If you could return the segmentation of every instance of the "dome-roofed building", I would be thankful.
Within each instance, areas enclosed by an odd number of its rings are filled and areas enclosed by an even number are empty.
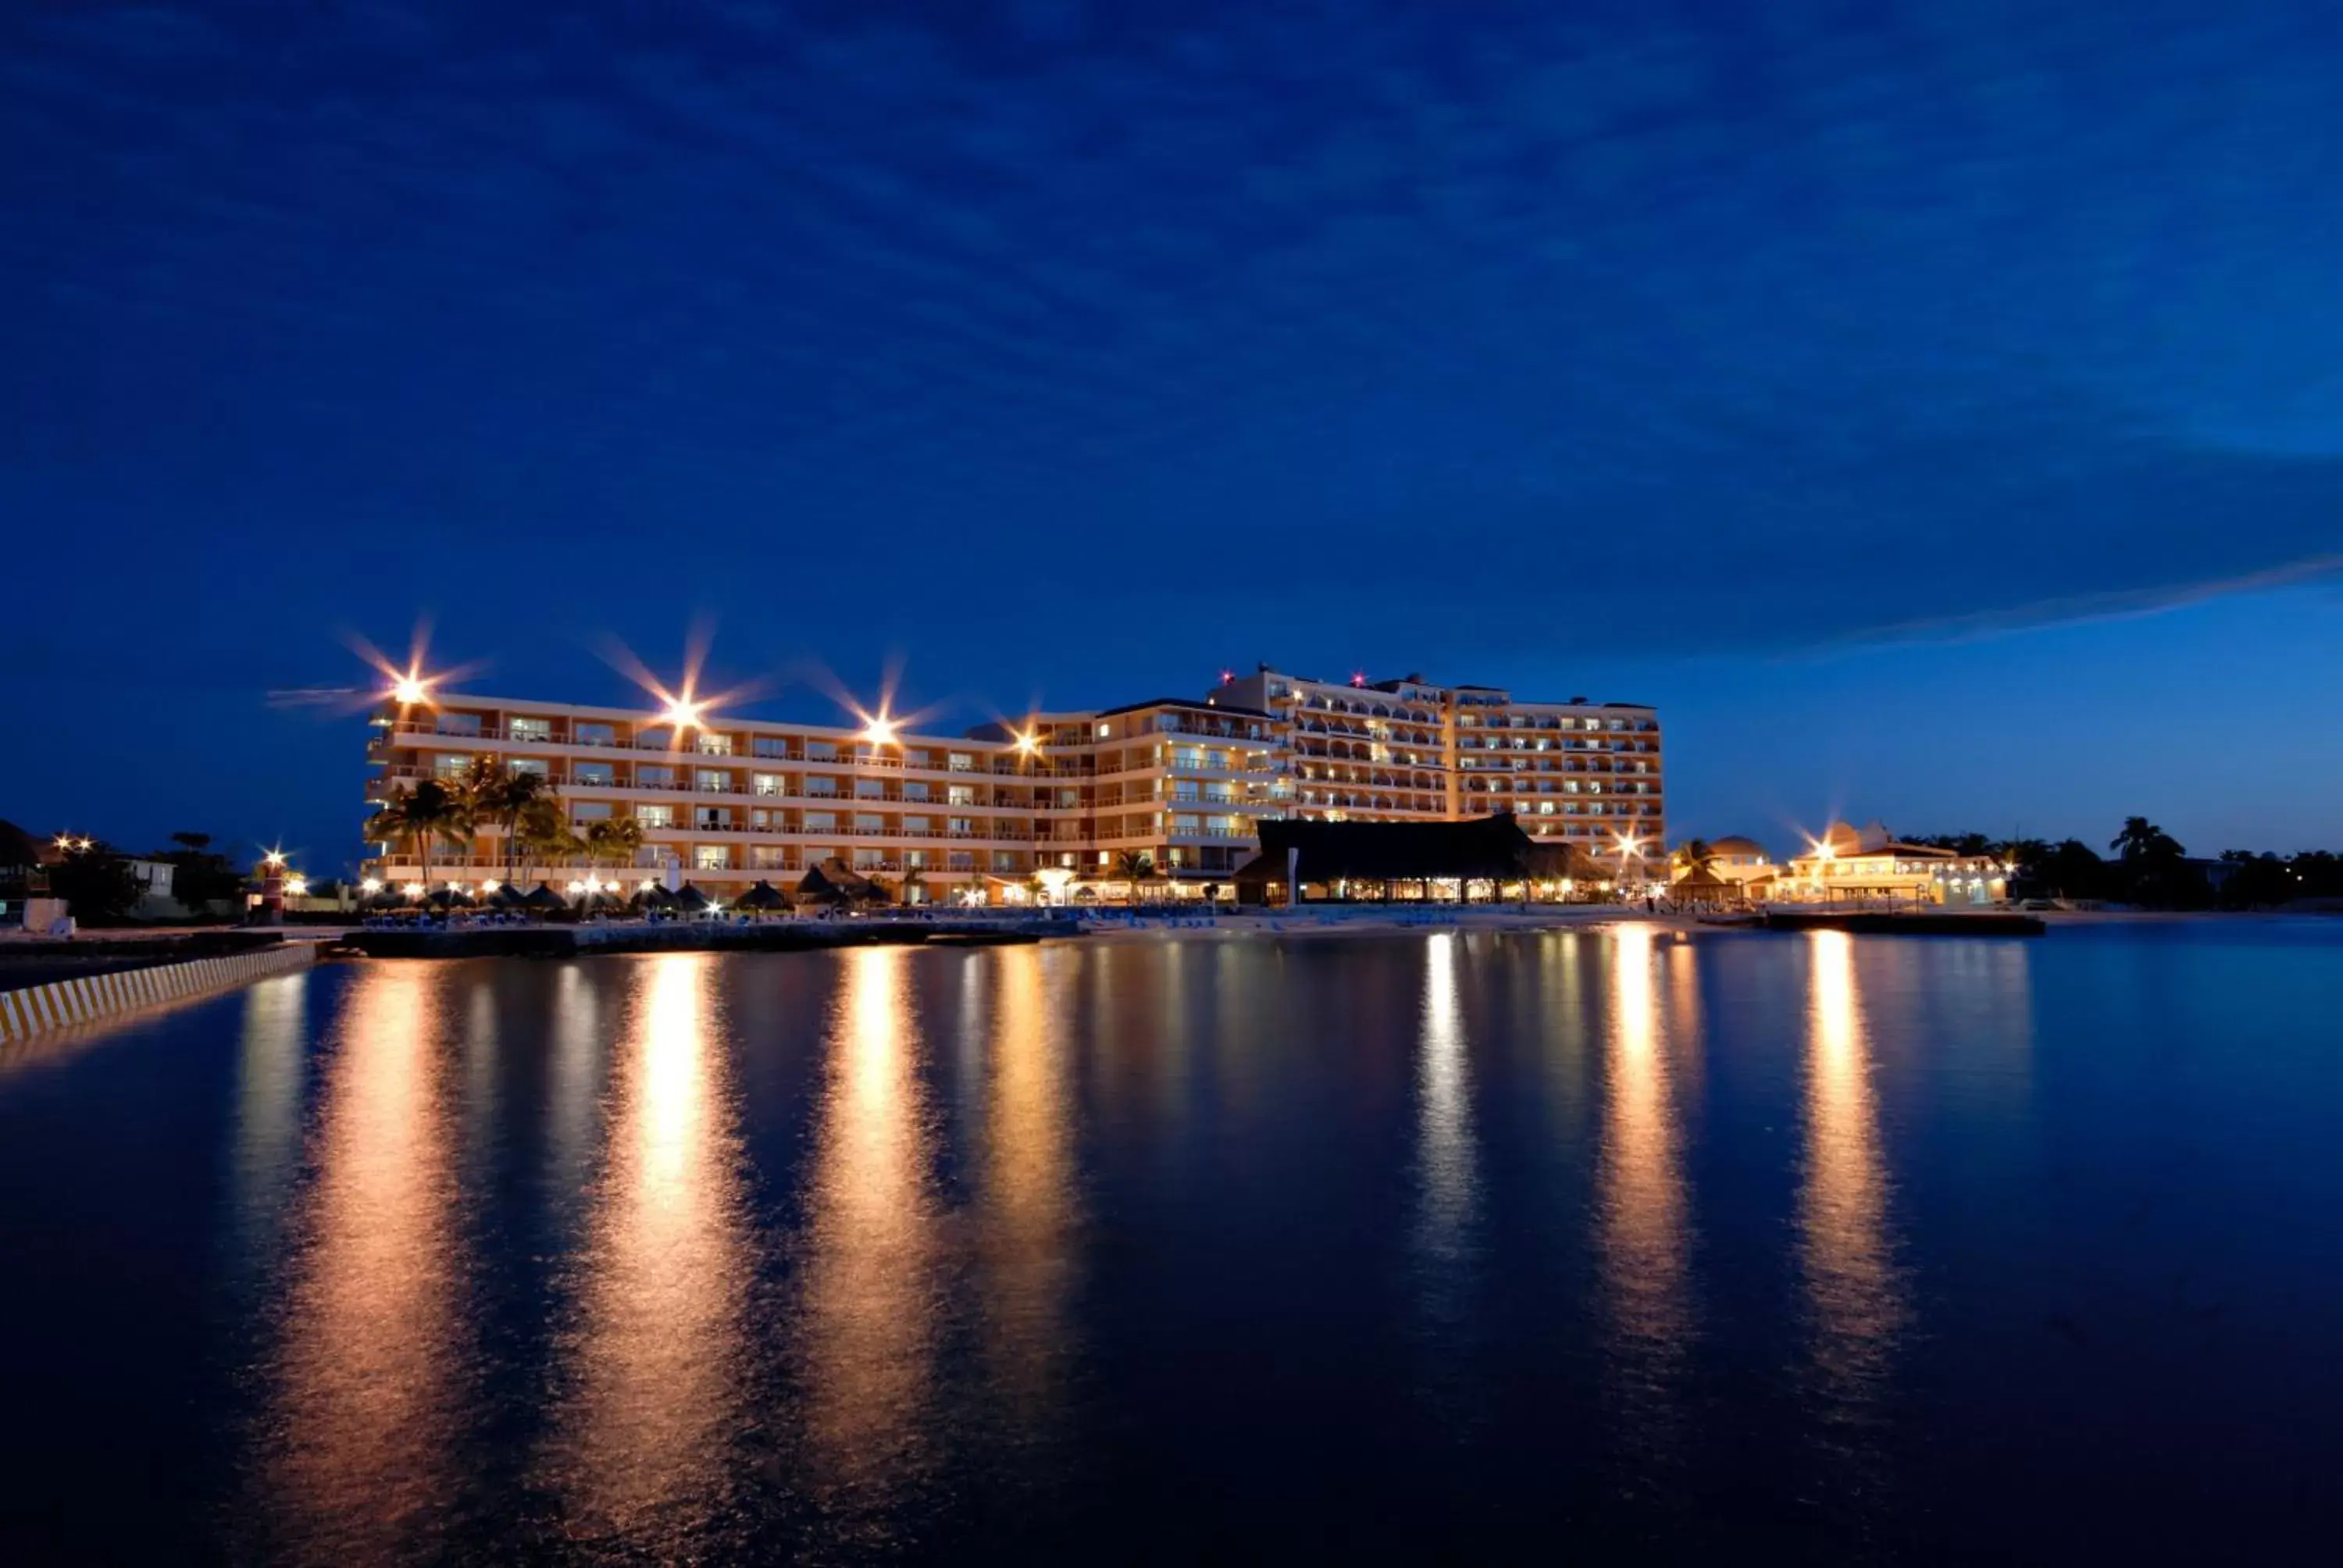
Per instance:
[[[1760,902],[1769,896],[1773,883],[1781,872],[1763,845],[1745,836],[1729,835],[1709,842],[1709,869],[1715,876],[1725,881],[1737,886],[1745,899]]]

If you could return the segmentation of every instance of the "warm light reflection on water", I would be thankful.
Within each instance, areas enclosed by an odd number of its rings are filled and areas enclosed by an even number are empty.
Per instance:
[[[304,1559],[369,1561],[417,1553],[437,1528],[459,1478],[453,1468],[468,1406],[464,1261],[459,1255],[455,1129],[441,994],[434,970],[370,965],[350,990],[324,1071],[314,1159],[317,1173],[300,1208],[299,1241],[277,1364],[265,1465],[278,1519],[297,1539],[291,1554]]]
[[[1476,1192],[1476,1156],[1470,1103],[1470,1068],[1466,1057],[1466,1033],[1458,988],[1458,937],[1443,931],[1429,938],[1425,945],[1425,974],[1419,1040],[1418,1094],[1418,1161],[1422,1188],[1416,1237],[1428,1264],[1451,1266],[1464,1259]]]
[[[1061,957],[1035,947],[1012,947],[988,953],[998,988],[984,1171],[980,1286],[985,1306],[985,1348],[999,1386],[1023,1419],[1036,1420],[1050,1408],[1071,1350],[1065,1318],[1070,1277],[1075,1181],[1064,1000],[1056,970]]]
[[[594,1151],[604,1049],[602,1038],[602,994],[581,964],[567,964],[553,976],[547,1101],[547,1190],[566,1222],[573,1216]]]
[[[237,1059],[237,1097],[232,1170],[239,1270],[254,1283],[277,1252],[299,1163],[306,1070],[307,970],[264,980],[247,990]]]
[[[644,959],[630,965],[634,991],[610,1085],[608,1148],[578,1267],[575,1330],[566,1337],[549,1485],[565,1502],[572,1537],[622,1536],[632,1548],[673,1543],[724,1510],[733,1473],[732,1442],[749,1416],[746,1322],[753,1255],[745,1210],[744,1176],[732,1122],[729,1052],[710,996],[719,961],[707,954],[674,953]]]
[[[938,1205],[930,1182],[933,1129],[918,1070],[921,1044],[910,993],[910,950],[870,946],[840,955],[842,981],[826,1044],[829,1059],[810,1172],[800,1336],[806,1393],[805,1431],[824,1495],[875,1509],[918,1472],[930,1402],[937,1332]]]
[[[1631,1381],[1636,1403],[1646,1403],[1679,1369],[1692,1324],[1687,1301],[1687,1203],[1673,1091],[1670,1054],[1662,1039],[1656,1012],[1654,940],[1648,929],[1630,925],[1610,935],[1611,991],[1599,1197],[1601,1271],[1616,1342],[1615,1369]]]
[[[1894,1261],[1888,1225],[1888,1181],[1879,1142],[1871,1047],[1856,984],[1855,940],[1842,931],[1810,933],[1812,987],[1805,1080],[1805,1159],[1798,1210],[1800,1253],[1814,1328],[1812,1355],[1838,1416],[1857,1417],[1885,1375],[1893,1340],[1906,1319],[1904,1284]]]

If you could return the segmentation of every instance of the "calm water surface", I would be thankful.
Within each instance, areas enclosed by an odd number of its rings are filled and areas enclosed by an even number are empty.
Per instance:
[[[2325,1558],[2343,1515],[2343,926],[2271,921],[2066,930],[2036,943],[1589,931],[1109,946],[330,966],[0,1061],[0,1555],[178,1562],[1074,1556],[1091,1559],[1675,1553],[1967,1559]]]

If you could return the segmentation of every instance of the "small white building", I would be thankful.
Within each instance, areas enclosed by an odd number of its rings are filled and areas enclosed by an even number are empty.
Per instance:
[[[174,898],[176,867],[168,862],[143,859],[127,859],[126,864],[141,889],[140,899],[132,912],[140,919],[170,919],[185,913]]]
[[[2006,897],[2006,869],[1996,856],[1967,856],[1952,849],[1896,840],[1876,819],[1860,830],[1843,821],[1834,821],[1805,854],[1791,859],[1786,878],[1776,884],[1776,899],[1822,902],[1922,902],[1945,905],[1993,903]]]

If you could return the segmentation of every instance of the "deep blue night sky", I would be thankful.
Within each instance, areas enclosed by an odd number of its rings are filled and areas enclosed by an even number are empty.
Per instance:
[[[604,699],[627,689],[591,648],[610,634],[670,669],[696,614],[715,618],[717,682],[823,661],[860,691],[900,658],[907,702],[949,707],[945,723],[1202,689],[1223,666],[1403,673],[1658,702],[1670,724],[1673,826],[1775,839],[1835,809],[1901,829],[2108,836],[2124,812],[2148,811],[2199,851],[2343,841],[2337,568],[2343,531],[2343,11],[2315,0],[1556,5],[832,5],[20,4],[0,24],[0,502],[13,589],[0,628],[1,817],[146,844],[179,827],[291,842],[324,870],[355,855],[363,724],[267,695],[357,679],[345,628],[397,649],[428,614],[437,658],[487,661],[483,689]],[[830,717],[830,699],[784,681],[764,710]]]

